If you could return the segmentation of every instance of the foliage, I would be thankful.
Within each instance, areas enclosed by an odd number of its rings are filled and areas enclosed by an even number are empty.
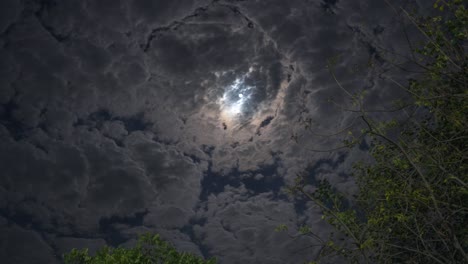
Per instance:
[[[370,153],[374,161],[369,163],[360,162],[355,164],[353,173],[359,189],[354,206],[350,207],[343,196],[324,180],[315,192],[306,192],[304,180],[300,176],[290,189],[292,193],[300,193],[313,201],[323,210],[323,218],[348,239],[343,242],[335,236],[323,242],[318,261],[326,252],[342,256],[352,263],[468,263],[468,227],[467,216],[468,207],[467,123],[468,110],[467,95],[468,67],[466,51],[468,35],[468,13],[462,1],[458,0],[448,1],[438,0],[434,6],[440,14],[436,16],[417,18],[402,10],[413,24],[424,34],[425,42],[416,52],[418,64],[424,69],[424,73],[416,79],[410,80],[408,86],[399,85],[405,89],[414,101],[401,109],[404,119],[381,122],[362,108],[362,95],[350,95],[357,109],[352,112],[358,113],[366,128],[360,136],[346,142],[355,144],[365,134],[372,142]]]
[[[64,260],[66,264],[216,264],[216,259],[205,260],[202,258],[192,254],[179,252],[171,245],[161,239],[159,235],[146,234],[141,236],[136,246],[132,248],[116,248],[104,247],[99,250],[94,256],[90,256],[87,249],[78,250],[74,249],[69,253],[64,255]]]

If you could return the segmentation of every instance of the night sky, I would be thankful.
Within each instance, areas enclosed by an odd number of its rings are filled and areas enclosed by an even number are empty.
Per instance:
[[[366,158],[367,140],[350,150],[344,149],[332,152],[317,152],[340,146],[345,135],[327,136],[350,126],[357,131],[364,126],[355,113],[342,110],[353,107],[347,94],[367,90],[365,104],[368,109],[390,108],[392,100],[404,93],[386,77],[391,76],[402,81],[407,78],[394,65],[404,62],[394,52],[408,56],[407,38],[417,38],[417,33],[401,15],[381,0],[116,0],[0,0],[0,259],[2,263],[60,263],[60,256],[71,249],[87,247],[92,251],[104,245],[132,246],[139,233],[156,232],[182,250],[208,257],[216,256],[220,263],[302,263],[317,256],[318,248],[310,247],[315,241],[307,236],[292,240],[286,232],[273,232],[280,223],[289,226],[291,234],[305,224],[325,239],[332,229],[320,219],[320,211],[307,200],[289,197],[284,189],[299,174],[306,176],[311,189],[318,180],[327,179],[339,190],[351,195],[356,189],[351,177],[351,163]],[[394,6],[422,10],[420,4],[432,1],[391,1]],[[335,61],[334,74],[347,92],[341,89],[326,66],[330,59]]]

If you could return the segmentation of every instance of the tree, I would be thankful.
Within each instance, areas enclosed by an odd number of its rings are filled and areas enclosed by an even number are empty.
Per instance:
[[[70,252],[64,255],[64,260],[66,264],[215,264],[217,260],[213,259],[205,260],[201,257],[189,253],[179,252],[171,245],[161,239],[159,235],[145,234],[140,237],[136,246],[132,248],[127,248],[117,247],[119,248],[104,247],[97,251],[96,255],[90,256],[87,249],[80,250],[74,249]]]
[[[324,219],[334,227],[339,235],[332,236],[326,241],[321,241],[322,250],[316,261],[328,254],[338,255],[353,263],[468,263],[468,206],[467,126],[468,108],[468,67],[466,51],[468,36],[468,13],[462,0],[435,1],[434,7],[440,13],[434,16],[417,18],[404,9],[400,10],[423,35],[426,41],[415,51],[414,62],[424,71],[418,78],[409,80],[409,85],[405,86],[391,79],[395,84],[405,89],[411,100],[410,104],[398,105],[404,118],[383,122],[363,109],[363,94],[350,94],[352,102],[358,108],[353,110],[361,120],[365,127],[358,136],[352,136],[344,145],[352,147],[366,136],[371,142],[370,154],[374,161],[354,163],[353,176],[360,190],[351,204],[326,181],[322,181],[315,192],[308,192],[303,177],[298,177],[295,184],[289,188],[291,193],[305,196],[321,208]],[[303,229],[303,234],[309,234],[311,229]]]

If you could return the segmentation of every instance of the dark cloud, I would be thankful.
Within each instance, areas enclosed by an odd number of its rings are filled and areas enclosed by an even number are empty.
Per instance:
[[[201,224],[194,226],[195,236],[203,238],[203,242],[211,254],[219,257],[222,263],[253,263],[257,262],[268,263],[300,262],[304,258],[313,256],[317,252],[310,250],[294,254],[298,248],[308,246],[313,241],[306,238],[293,241],[289,239],[287,234],[271,231],[280,224],[285,224],[295,227],[300,220],[294,212],[294,207],[292,203],[283,201],[273,201],[270,192],[251,197],[247,189],[242,185],[236,188],[228,185],[225,191],[215,196],[210,196],[202,212],[207,220]]]
[[[306,237],[292,241],[286,234],[272,231],[278,224],[288,224],[294,233],[300,225],[308,224],[324,238],[330,229],[318,218],[319,212],[310,202],[289,200],[283,190],[300,172],[309,175],[311,189],[318,180],[328,178],[336,188],[352,194],[355,188],[349,173],[352,162],[364,157],[365,143],[348,153],[323,154],[311,150],[331,148],[340,144],[339,138],[317,136],[338,131],[355,121],[355,116],[335,106],[351,107],[347,94],[336,83],[326,66],[332,57],[336,60],[332,71],[349,93],[368,89],[368,107],[383,107],[401,94],[385,80],[385,76],[399,77],[395,70],[379,77],[376,68],[368,70],[369,61],[385,70],[392,68],[382,46],[394,52],[406,52],[407,43],[401,27],[407,27],[383,1],[196,1],[83,1],[5,0],[0,3],[0,193],[0,224],[3,236],[0,240],[0,257],[10,263],[58,263],[60,255],[74,247],[89,247],[93,251],[105,244],[130,246],[134,244],[136,235],[145,232],[159,232],[179,248],[207,257],[218,256],[222,263],[297,263],[316,256],[317,249],[304,250],[312,241]]]

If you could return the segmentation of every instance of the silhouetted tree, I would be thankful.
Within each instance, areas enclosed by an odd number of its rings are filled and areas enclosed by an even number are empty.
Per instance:
[[[351,147],[361,141],[362,137],[369,137],[371,144],[370,151],[373,161],[355,163],[353,174],[359,189],[351,207],[345,197],[326,181],[322,181],[315,192],[307,192],[304,177],[298,177],[295,184],[289,188],[292,194],[305,196],[321,208],[324,219],[334,227],[339,235],[332,236],[327,240],[318,239],[321,247],[320,256],[313,263],[319,263],[322,256],[330,254],[338,255],[353,263],[468,263],[468,224],[467,220],[468,204],[467,126],[468,106],[468,66],[466,53],[468,34],[468,13],[462,0],[440,1],[435,2],[434,7],[440,14],[424,17],[413,16],[404,9],[399,9],[424,36],[424,43],[414,50],[413,63],[419,65],[423,72],[418,78],[409,80],[409,85],[403,85],[395,80],[389,79],[405,90],[411,99],[411,103],[399,104],[398,108],[405,118],[383,122],[363,108],[363,94],[352,94],[340,86],[350,97],[356,109],[350,110],[356,113],[365,126],[359,135],[349,137],[344,145]],[[302,234],[310,234],[310,228],[302,228]],[[279,226],[280,230],[287,227]]]
[[[88,249],[79,250],[75,249],[64,255],[65,264],[215,264],[217,260],[213,259],[205,260],[201,257],[189,253],[179,252],[171,245],[161,239],[159,235],[147,234],[141,236],[136,246],[131,248],[127,248],[117,247],[119,248],[104,247],[97,251],[97,253],[92,256],[88,254]]]

